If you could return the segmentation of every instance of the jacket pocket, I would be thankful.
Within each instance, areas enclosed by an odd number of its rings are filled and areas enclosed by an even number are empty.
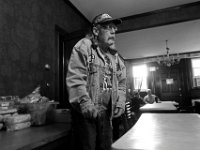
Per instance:
[[[90,75],[91,74],[97,73],[97,66],[95,64],[91,63],[90,62],[88,70]]]

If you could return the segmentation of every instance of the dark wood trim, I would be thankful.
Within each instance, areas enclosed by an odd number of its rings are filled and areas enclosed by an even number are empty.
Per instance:
[[[166,25],[170,24],[177,23],[194,20],[196,19],[200,19],[200,0],[199,2],[191,3],[163,9],[153,11],[136,15],[126,17],[122,18],[122,24],[119,25],[119,28],[118,33],[120,33],[138,30],[154,27]]]
[[[77,9],[79,8],[77,8],[68,0],[63,0],[68,6],[72,8],[75,12],[76,13],[82,18],[85,20],[88,25],[88,28],[83,29],[79,30],[76,31],[68,34],[65,40],[70,40],[84,37],[89,30],[91,26],[91,22]]]
[[[156,62],[158,57],[162,57],[164,55],[159,55],[157,56],[147,57],[139,58],[129,59],[125,59],[125,61],[128,61],[132,63],[145,63]],[[200,51],[190,51],[192,52],[179,53],[179,56],[181,59],[186,58],[191,58],[200,57]],[[170,54],[170,56],[177,55],[175,54]]]
[[[84,37],[89,31],[89,29],[84,29],[86,30],[79,30],[68,34],[66,38],[66,40],[70,40],[80,38],[80,39]]]
[[[56,65],[55,69],[56,67],[55,78],[56,81],[55,85],[55,89],[56,93],[55,100],[59,102],[60,97],[59,93],[60,89],[59,84],[60,77],[59,76],[59,67],[60,69],[59,64],[59,41],[60,39],[59,34],[62,34],[63,36],[68,33],[63,29],[57,25],[55,25],[55,42],[56,58]]]
[[[153,11],[145,13],[130,16],[126,17],[120,18],[122,20],[122,24],[119,25],[117,33],[121,33],[144,29],[161,26],[166,25],[188,21],[199,19],[200,19],[200,1],[192,3],[191,3],[163,9]],[[89,20],[68,0],[64,0],[64,2],[72,8],[90,24],[91,24]],[[84,30],[77,31],[69,35],[69,38],[77,38],[77,36],[81,36],[86,33],[89,29],[82,29]]]
[[[56,31],[63,35],[69,34],[69,33],[57,25],[55,25],[55,31]]]
[[[80,16],[90,25],[91,25],[91,23],[79,10],[68,0],[62,0],[69,6]]]

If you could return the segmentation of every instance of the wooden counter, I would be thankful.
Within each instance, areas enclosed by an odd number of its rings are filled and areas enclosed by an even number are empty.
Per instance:
[[[185,114],[179,113],[172,113],[174,114],[166,113],[144,113],[139,119],[135,126],[130,129],[130,130],[114,143],[112,145],[112,150],[191,150],[200,150],[200,114],[184,113]]]
[[[142,113],[146,113],[147,111],[147,113],[154,112],[154,113],[156,112],[160,113],[158,112],[165,113],[171,113],[178,112],[177,108],[175,107],[175,103],[173,102],[159,102],[161,103],[146,104],[140,108],[140,110]]]
[[[48,145],[48,144],[60,139],[69,135],[70,128],[70,124],[66,123],[54,123],[56,124],[44,125],[45,126],[32,127],[17,131],[9,131],[11,132],[5,131],[0,131],[0,150],[27,150],[36,149],[43,146]]]

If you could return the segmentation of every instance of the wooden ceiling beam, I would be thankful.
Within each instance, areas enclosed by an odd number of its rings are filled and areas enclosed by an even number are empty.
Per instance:
[[[177,23],[194,20],[199,19],[200,19],[200,1],[197,2],[181,5],[164,9],[157,10],[149,12],[131,16],[120,18],[123,22],[119,25],[117,34],[118,33],[121,33],[128,32],[132,31],[145,29],[155,27]],[[79,30],[75,32],[69,34],[69,39],[80,37],[84,36],[88,29],[82,29],[84,30]],[[63,1],[67,2],[70,0],[65,0]],[[69,6],[72,6],[72,4],[70,3],[71,5]]]
[[[121,18],[123,22],[119,26],[118,33],[128,32],[138,30],[155,27],[166,25],[170,24],[177,23],[194,20],[196,19],[200,19],[200,1],[197,2],[183,5],[168,8],[154,11],[136,15]]]

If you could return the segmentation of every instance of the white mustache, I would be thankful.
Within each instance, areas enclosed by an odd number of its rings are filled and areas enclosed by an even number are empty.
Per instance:
[[[115,40],[115,37],[109,37],[108,40]]]

